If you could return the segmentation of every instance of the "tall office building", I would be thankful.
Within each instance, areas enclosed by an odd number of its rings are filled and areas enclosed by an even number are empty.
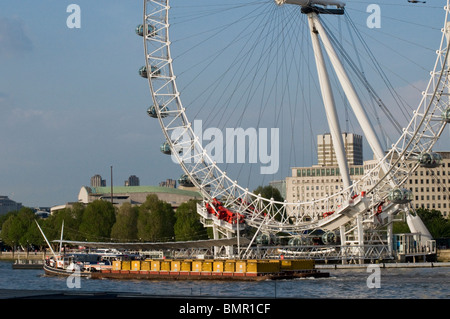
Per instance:
[[[125,186],[140,186],[140,182],[138,177],[134,175],[132,175],[128,178],[129,179],[125,181]]]
[[[167,181],[163,181],[159,183],[159,186],[162,187],[176,188],[176,180],[170,179],[165,180]]]
[[[106,186],[106,180],[103,180],[101,176],[97,174],[92,177],[91,178],[91,184],[90,182],[91,187],[102,187]]]
[[[362,136],[357,134],[349,133],[342,133],[342,137],[347,157],[347,161],[348,165],[363,165],[363,151]],[[318,166],[336,166],[338,165],[331,135],[330,132],[322,135],[318,135],[317,139],[318,155]]]

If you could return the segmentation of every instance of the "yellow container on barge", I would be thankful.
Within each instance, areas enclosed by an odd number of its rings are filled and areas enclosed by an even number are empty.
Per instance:
[[[181,271],[185,272],[186,271],[191,271],[192,261],[193,260],[183,260],[181,263]]]
[[[302,259],[283,259],[285,260],[281,260],[281,269],[284,270],[296,271],[299,270],[310,270],[315,268],[315,262],[314,260]]]
[[[140,270],[145,271],[150,271],[151,267],[151,261],[147,260],[143,261],[141,261],[140,264]]]
[[[236,260],[227,260],[225,261],[224,272],[227,272],[234,273],[236,268]]]
[[[192,267],[191,271],[197,272],[201,272],[202,270],[202,266],[203,262],[200,260],[196,260],[192,262]]]
[[[250,273],[279,273],[280,271],[280,264],[278,261],[260,260],[248,260],[247,263],[247,272]]]
[[[141,261],[140,260],[124,261],[113,261],[112,269],[96,273],[91,273],[93,278],[147,279],[160,279],[164,280],[177,279],[189,279],[193,280],[197,279],[250,280],[285,279],[310,276],[319,277],[326,277],[330,274],[325,273],[321,273],[315,270],[315,265],[313,260],[295,259],[282,260],[274,259],[261,260],[257,259],[243,260],[235,260],[213,259],[202,260],[180,259],[158,259]]]
[[[140,271],[141,269],[141,261],[139,260],[134,260],[132,261],[131,262],[131,269],[129,270],[136,271]]]

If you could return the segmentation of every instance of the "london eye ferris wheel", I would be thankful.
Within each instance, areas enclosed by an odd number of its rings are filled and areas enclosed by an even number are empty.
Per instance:
[[[395,66],[386,66],[377,59],[376,52],[383,52],[394,61],[394,53],[386,48],[387,43],[372,36],[367,27],[354,20],[353,14],[367,17],[370,13],[358,11],[352,1],[348,3],[332,0],[258,0],[208,1],[144,0],[143,22],[135,30],[144,40],[145,64],[138,72],[148,80],[151,99],[147,114],[161,125],[163,143],[160,149],[184,170],[180,183],[196,187],[202,194],[203,202],[198,205],[198,214],[215,228],[217,236],[237,236],[251,227],[254,241],[260,234],[282,234],[292,239],[302,239],[315,232],[319,232],[329,238],[353,236],[359,244],[364,244],[364,232],[391,227],[392,217],[401,211],[409,212],[412,193],[402,185],[418,167],[436,168],[440,163],[440,157],[433,149],[450,119],[448,76],[448,47],[449,43],[448,4],[432,11],[440,13],[440,28],[431,27],[432,32],[438,35],[434,50],[427,53],[434,60],[428,80],[414,106],[398,94],[387,74],[395,71]],[[314,161],[315,135],[328,131],[333,142],[341,187],[331,190],[318,198],[283,200],[264,197],[254,192],[255,184],[285,178],[292,168]],[[362,135],[367,144],[366,155],[374,163],[357,179],[352,178],[342,134],[351,130]],[[416,218],[411,225],[425,236],[430,234]],[[400,52],[400,61],[415,60],[408,52]],[[408,77],[409,68],[398,66],[404,70],[398,73],[398,78]],[[229,145],[239,140],[239,134],[244,137],[240,146]],[[399,20],[411,25],[406,16]]]

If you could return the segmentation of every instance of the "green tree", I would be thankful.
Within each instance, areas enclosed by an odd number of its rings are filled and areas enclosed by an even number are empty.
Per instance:
[[[410,231],[408,226],[406,222],[400,221],[402,222],[394,222],[393,225],[393,232],[394,234],[409,233]]]
[[[111,232],[111,238],[122,241],[133,241],[138,239],[137,223],[138,217],[139,212],[138,207],[133,206],[129,203],[124,203],[119,209],[116,218],[116,222],[113,226]]]
[[[139,207],[138,222],[138,239],[145,241],[171,241],[174,237],[174,232],[175,214],[170,204],[158,199],[157,195],[152,194],[147,196],[146,201]]]
[[[79,229],[82,219],[85,208],[85,205],[81,203],[75,203],[71,208],[67,207],[54,213],[42,222],[42,226],[41,227],[45,233],[48,239],[53,240],[60,239],[62,225],[64,221],[63,239],[68,240],[85,240],[86,237],[80,236]]]
[[[82,216],[82,219],[79,227],[79,231],[86,241],[109,241],[111,237],[111,229],[114,224],[116,220],[115,215],[115,209],[111,202],[107,201],[99,200],[95,200],[87,205]]]
[[[417,214],[421,219],[424,223],[426,225],[430,223],[435,220],[442,221],[446,221],[442,216],[440,211],[434,209],[430,210],[425,208],[420,208],[416,209],[416,211]]]
[[[35,215],[32,209],[24,207],[17,212],[10,215],[7,220],[3,223],[2,228],[2,239],[6,244],[10,246],[14,246],[19,245],[26,249],[29,244],[32,244],[39,240],[38,231],[37,227],[35,224]]]
[[[423,208],[417,208],[416,212],[422,220],[429,231],[433,238],[446,238],[450,237],[450,224],[449,220],[445,219],[442,215],[440,211],[433,209],[431,210]]]
[[[441,212],[437,210],[433,209],[431,210],[423,208],[417,208],[416,212],[425,225],[429,231],[433,238],[446,238],[450,237],[450,221],[442,217]],[[394,233],[409,233],[410,230],[406,222],[396,222],[393,229]]]
[[[267,186],[259,186],[252,192],[255,194],[261,194],[261,196],[268,199],[272,198],[276,201],[284,202],[284,198],[281,195],[280,191],[276,188],[270,185]]]
[[[259,194],[264,198],[269,199],[273,198],[274,201],[280,202],[284,202],[284,198],[281,195],[280,191],[276,188],[270,185],[266,185],[268,186],[258,186],[253,192],[253,193],[258,195]],[[279,213],[275,217],[275,219],[279,221],[282,219]],[[275,204],[275,207],[277,207],[277,210],[281,208],[281,204]]]
[[[207,239],[208,237],[206,230],[200,222],[199,220],[199,216],[197,213],[197,201],[191,200],[181,204],[177,209],[175,214],[176,220],[174,227],[174,231],[176,240],[179,241],[196,240]]]
[[[428,223],[427,227],[434,239],[441,238],[450,238],[450,224],[449,220],[442,219],[444,220],[435,219]]]

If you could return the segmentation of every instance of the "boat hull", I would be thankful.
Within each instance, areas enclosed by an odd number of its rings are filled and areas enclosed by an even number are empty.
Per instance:
[[[65,277],[72,276],[87,277],[91,277],[91,272],[78,271],[73,271],[73,272],[66,270],[58,268],[51,267],[47,265],[44,265],[43,268],[45,272],[46,275],[53,276],[67,276]]]
[[[329,277],[329,273],[312,270],[313,271],[300,272],[261,273],[263,274],[251,273],[201,272],[187,272],[179,271],[175,272],[171,271],[104,271],[91,273],[91,279],[121,279],[144,280],[211,280],[234,281],[254,281],[277,280],[287,280],[299,278],[308,278],[306,277],[320,278]]]

